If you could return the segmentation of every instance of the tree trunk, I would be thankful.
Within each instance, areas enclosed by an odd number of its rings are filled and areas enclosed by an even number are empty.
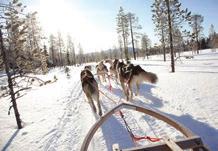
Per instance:
[[[123,33],[123,38],[124,48],[124,52],[126,60],[129,60],[128,55],[128,50],[126,46],[126,42],[125,35]],[[123,32],[124,32],[124,31],[123,30]]]
[[[126,40],[124,30],[124,26],[122,22],[122,34],[124,47],[124,51],[126,60],[127,62],[129,60],[128,55],[128,50],[126,46]]]
[[[197,21],[197,17],[195,17],[195,27],[196,39],[197,53],[198,55],[199,53],[199,43],[198,36],[199,36],[198,32]]]
[[[171,66],[172,72],[175,72],[174,55],[173,46],[172,32],[171,17],[170,11],[169,0],[166,0],[167,7],[168,17],[168,22],[169,30],[170,44],[171,58]]]
[[[129,16],[130,24],[130,30],[131,34],[132,46],[134,58],[135,61],[136,59],[136,54],[134,44],[133,32],[132,25],[131,15]]]
[[[55,65],[56,67],[56,62],[54,52],[54,47],[52,42],[51,51],[52,55],[52,59],[53,65]]]
[[[8,59],[6,55],[6,53],[4,49],[3,40],[2,32],[0,28],[0,43],[2,52],[3,60],[5,66],[5,70],[8,78],[8,86],[10,90],[11,100],[13,107],[14,111],[17,124],[19,130],[20,128],[21,130],[22,126],[20,116],[18,110],[15,96],[14,92],[13,85],[10,72],[9,70]]]
[[[163,27],[161,28],[162,38],[162,44],[163,50],[164,62],[166,61],[166,52],[165,43],[164,34]]]

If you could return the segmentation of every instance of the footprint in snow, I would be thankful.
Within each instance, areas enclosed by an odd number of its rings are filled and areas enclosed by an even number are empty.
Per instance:
[[[28,134],[28,132],[23,132],[21,135],[23,136]]]

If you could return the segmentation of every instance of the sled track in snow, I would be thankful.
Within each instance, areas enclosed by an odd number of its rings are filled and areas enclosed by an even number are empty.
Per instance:
[[[73,139],[73,135],[69,135],[70,133],[67,128],[69,123],[72,123],[73,109],[74,104],[77,104],[77,102],[76,102],[82,94],[82,90],[80,85],[80,81],[76,81],[78,82],[71,84],[74,85],[70,91],[70,94],[67,99],[65,106],[66,107],[64,112],[57,124],[54,127],[45,137],[47,137],[44,141],[44,145],[40,147],[43,147],[43,150],[58,150],[59,145],[63,144],[64,142],[66,146],[66,142],[70,144],[72,146],[71,142]],[[63,135],[67,135],[67,137],[63,140],[61,140],[61,138]],[[68,148],[68,150],[71,150],[71,148]],[[69,145],[68,147],[70,147]],[[59,142],[60,141],[60,144]]]

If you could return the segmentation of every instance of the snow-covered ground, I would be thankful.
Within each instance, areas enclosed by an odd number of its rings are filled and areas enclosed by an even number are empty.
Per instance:
[[[98,117],[93,114],[82,90],[80,80],[80,72],[83,67],[70,67],[70,73],[71,77],[68,79],[63,69],[53,69],[46,75],[39,75],[37,76],[45,80],[53,79],[54,75],[58,78],[57,82],[45,85],[41,87],[35,86],[23,97],[17,102],[21,118],[24,124],[24,129],[17,130],[13,112],[9,117],[7,114],[9,106],[9,98],[0,98],[0,149],[3,150],[67,150],[79,150],[83,140],[91,126],[95,123]],[[194,59],[188,59],[182,58],[176,61],[176,73],[170,73],[170,61],[163,62],[162,57],[152,57],[148,60],[142,60],[132,61],[136,64],[140,64],[146,71],[157,73],[159,80],[156,85],[145,84],[141,85],[140,96],[134,96],[134,100],[131,103],[151,108],[159,111],[167,115],[186,126],[203,139],[204,143],[208,145],[211,150],[218,151],[218,52],[211,52],[211,50],[202,50],[199,55],[194,55]],[[118,115],[114,115],[107,121],[103,125],[96,133],[89,147],[90,150],[111,150],[113,143],[118,143],[122,149],[135,146],[125,128],[124,123]],[[181,134],[171,127],[163,122],[146,115],[133,111],[123,110],[126,119],[135,134],[156,137],[161,137],[166,135],[174,139],[182,138]],[[124,98],[120,86],[111,80],[112,86],[112,92],[108,89],[109,83],[104,83],[100,85],[100,90],[116,101]],[[104,113],[112,108],[116,105],[103,95],[101,95],[102,106]],[[0,74],[0,85],[5,85],[6,81],[5,76]],[[143,141],[138,144],[147,144],[151,142]],[[189,55],[192,53],[188,53],[182,55]]]

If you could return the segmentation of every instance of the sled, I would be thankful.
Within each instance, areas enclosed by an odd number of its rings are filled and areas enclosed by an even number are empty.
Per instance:
[[[176,141],[175,142],[169,138],[165,137],[163,138],[161,143],[156,143],[152,145],[148,145],[144,146],[136,147],[125,149],[121,149],[119,148],[119,144],[113,144],[113,151],[171,151],[171,150],[175,151],[179,151],[183,150],[190,149],[194,151],[209,151],[209,150],[203,143],[200,137],[196,135],[190,130],[180,123],[179,123],[167,116],[163,114],[148,108],[143,108],[139,106],[131,104],[123,103],[121,103],[109,111],[100,118],[91,128],[85,138],[82,144],[81,149],[80,151],[87,151],[89,144],[95,133],[98,129],[108,118],[122,109],[128,109],[140,112],[149,115],[165,122],[173,127],[177,130],[181,132],[186,138]]]

